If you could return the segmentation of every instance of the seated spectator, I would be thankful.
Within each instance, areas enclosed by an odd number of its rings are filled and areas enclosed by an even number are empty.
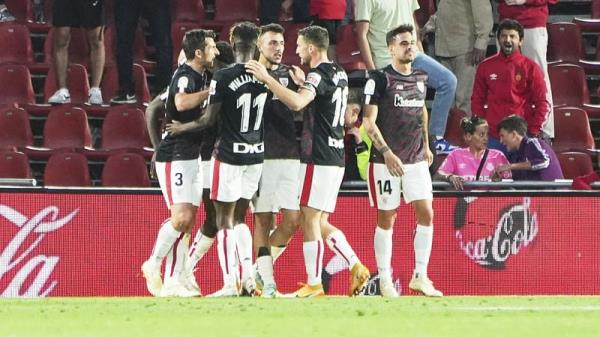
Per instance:
[[[563,179],[563,175],[560,164],[554,151],[545,141],[534,137],[531,138],[526,135],[527,129],[527,124],[524,119],[516,115],[510,115],[500,121],[497,128],[501,143],[504,144],[511,153],[510,157],[510,164],[506,164],[497,166],[494,173],[499,174],[508,171],[512,171],[513,180],[552,181],[556,179]]]
[[[8,10],[5,4],[5,0],[0,0],[0,23],[3,22],[8,22],[13,21],[16,19],[15,18]]]
[[[487,181],[496,180],[500,178],[510,178],[510,171],[503,172],[501,176],[497,176],[492,179],[492,174],[498,165],[505,165],[509,163],[504,154],[498,150],[487,148],[489,126],[486,120],[480,117],[474,116],[472,117],[466,117],[461,120],[460,126],[463,131],[463,135],[468,147],[453,150],[444,161],[435,175],[433,179],[447,181],[452,184],[456,190],[462,190],[464,181]]]

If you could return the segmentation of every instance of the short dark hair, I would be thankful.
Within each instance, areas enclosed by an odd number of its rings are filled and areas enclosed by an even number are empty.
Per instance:
[[[244,54],[249,53],[253,53],[256,48],[256,42],[258,37],[259,31],[258,27],[253,23],[248,21],[244,21],[235,24],[231,27],[229,40],[234,50],[238,51]]]
[[[318,26],[313,25],[301,29],[298,31],[298,35],[303,37],[307,43],[312,44],[318,48],[322,50],[327,50],[329,46],[329,36],[328,32],[325,28]]]
[[[474,134],[475,131],[477,126],[487,124],[487,122],[484,118],[477,116],[473,116],[471,117],[465,117],[460,120],[460,126],[463,131],[464,134]]]
[[[512,19],[503,19],[499,24],[496,33],[496,38],[499,39],[502,30],[513,30],[517,31],[519,36],[520,40],[523,40],[524,36],[524,29],[522,25],[517,21]]]
[[[516,131],[520,136],[525,136],[527,129],[527,122],[521,117],[517,115],[513,114],[508,116],[501,120],[501,121],[497,126],[497,130],[499,133],[502,129],[508,132]]]
[[[218,41],[216,44],[216,48],[217,48],[219,52],[219,56],[218,54],[215,59],[225,64],[231,64],[235,62],[235,58],[234,57],[232,48],[230,44],[224,41]]]
[[[362,88],[349,88],[347,100],[347,104],[357,104],[362,105],[363,101],[363,92]]]
[[[198,29],[194,29],[186,32],[183,39],[182,44],[182,48],[187,59],[192,60],[195,56],[195,51],[200,49],[203,53],[206,46],[206,39],[209,38],[215,39],[216,35],[214,31],[210,30]]]
[[[266,33],[269,32],[284,34],[285,30],[282,26],[276,23],[269,23],[271,24],[264,25],[260,27],[259,28],[260,31],[259,36],[261,36]]]
[[[388,47],[391,44],[394,39],[396,35],[408,32],[412,35],[414,28],[412,25],[408,24],[403,24],[393,29],[386,34],[386,42]]]

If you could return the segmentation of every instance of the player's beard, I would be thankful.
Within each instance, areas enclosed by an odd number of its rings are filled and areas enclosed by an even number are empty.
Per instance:
[[[266,57],[266,59],[270,64],[272,66],[279,65],[281,62],[281,60],[276,60],[272,58]]]

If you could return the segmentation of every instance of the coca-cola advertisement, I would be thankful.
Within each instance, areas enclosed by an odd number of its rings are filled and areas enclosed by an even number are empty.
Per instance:
[[[600,294],[600,198],[592,195],[529,195],[523,192],[510,195],[492,192],[487,194],[434,196],[434,241],[429,267],[429,276],[438,288],[448,295],[557,295]],[[63,193],[2,191],[0,195],[0,297],[86,296],[149,296],[139,267],[150,254],[159,227],[168,214],[160,193],[140,194],[133,192],[67,192]],[[344,232],[360,259],[371,271],[372,277],[362,295],[375,295],[379,293],[377,271],[373,248],[373,235],[376,223],[376,211],[368,206],[367,196],[339,196],[337,208],[329,220]],[[403,204],[400,208],[394,230],[393,273],[396,286],[403,296],[408,294],[407,287],[414,266],[413,239],[415,220],[411,207]],[[275,265],[276,281],[281,292],[290,292],[306,279],[302,255],[302,235],[298,232]],[[328,294],[341,295],[347,292],[349,272],[345,260],[327,250],[324,261],[323,282]],[[215,246],[199,262],[196,276],[204,294],[208,294],[223,286]],[[202,224],[204,211],[200,209],[197,223]],[[251,214],[246,219],[252,228]]]

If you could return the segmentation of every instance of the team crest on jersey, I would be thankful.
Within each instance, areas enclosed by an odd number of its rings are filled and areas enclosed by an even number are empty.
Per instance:
[[[493,73],[489,75],[490,80],[497,80],[498,76],[497,74]]]
[[[215,80],[211,80],[211,82],[209,88],[209,95],[214,95],[216,91],[216,87],[217,83]]]
[[[315,87],[319,87],[318,86],[322,78],[320,77],[322,76],[314,72],[310,72],[312,73],[309,73],[305,81]]]
[[[285,87],[287,87],[289,83],[289,82],[288,78],[279,78],[279,82]]]
[[[364,90],[364,94],[367,95],[373,95],[375,90],[375,82],[373,79],[369,79],[366,83]]]
[[[179,90],[179,92],[184,92],[184,91],[187,87],[189,83],[189,79],[185,76],[183,76],[178,79],[177,86]]]
[[[424,92],[425,90],[425,85],[423,81],[417,81],[417,87],[419,91]]]

